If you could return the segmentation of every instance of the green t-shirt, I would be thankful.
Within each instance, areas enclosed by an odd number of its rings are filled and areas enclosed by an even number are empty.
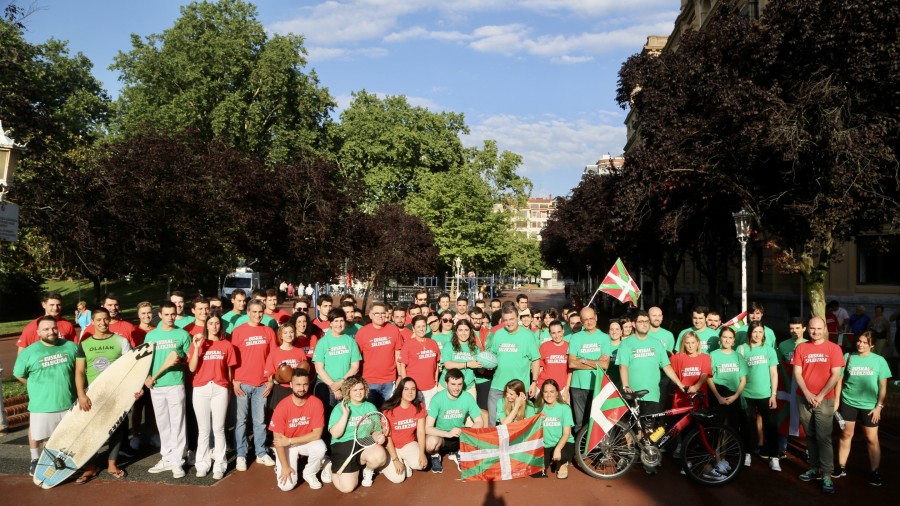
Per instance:
[[[357,323],[353,322],[347,322],[345,329],[344,334],[349,335],[354,339],[358,331],[363,327]]]
[[[467,362],[475,360],[475,356],[479,351],[476,346],[474,353],[470,350],[467,344],[460,343],[460,351],[454,351],[452,344],[448,344],[441,349],[441,357],[440,361],[443,366],[447,361],[458,362]],[[473,369],[469,368],[459,368],[464,377],[464,389],[468,389],[475,384],[475,374]],[[444,369],[439,378],[439,383],[441,387],[446,387],[446,380],[445,378],[447,366],[444,366]]]
[[[688,331],[693,331],[698,335],[700,342],[700,352],[709,354],[710,352],[719,348],[718,342],[719,338],[719,332],[708,327],[707,327],[704,330],[699,332],[692,328],[684,329],[679,335],[673,349],[676,350],[680,350],[683,337]]]
[[[497,402],[496,411],[497,415],[496,420],[498,424],[501,423],[502,419],[506,417],[507,415],[505,411],[505,397],[501,397]],[[537,414],[537,409],[532,402],[528,399],[525,406],[525,418],[528,418]]]
[[[710,354],[711,360],[713,382],[717,385],[721,385],[733,391],[737,391],[742,377],[746,377],[747,373],[746,360],[737,352],[725,353],[721,350],[715,350]]]
[[[560,402],[556,402],[553,406],[544,405],[542,411],[544,415],[543,422],[543,442],[545,447],[555,447],[562,437],[563,431],[563,427],[570,427],[570,433],[566,442],[573,443],[575,438],[571,433],[574,423],[571,407]]]
[[[335,381],[340,380],[350,369],[352,362],[356,362],[361,361],[361,354],[357,343],[353,338],[345,334],[338,337],[334,336],[329,329],[317,343],[314,353],[313,360],[314,363],[322,363],[328,376]]]
[[[780,360],[789,364],[791,361],[795,350],[798,345],[808,341],[806,339],[802,339],[799,343],[795,343],[793,339],[788,339],[778,344],[778,355]]]
[[[76,360],[84,360],[87,383],[89,385],[105,370],[116,360],[122,356],[130,350],[130,344],[127,339],[117,334],[111,336],[102,340],[92,336],[84,340],[78,345],[78,349],[76,353]]]
[[[623,341],[625,340],[620,340],[619,342],[614,344],[610,341],[608,352],[610,359],[610,365],[606,373],[609,378],[617,387],[621,388],[621,376],[619,368],[616,364],[619,350]]]
[[[765,345],[752,347],[744,343],[738,348],[738,352],[743,356],[747,366],[746,383],[742,396],[748,399],[767,399],[774,393],[778,386],[771,383],[770,367],[777,367],[778,361],[775,349]]]
[[[367,401],[363,401],[359,406],[349,402],[350,414],[343,433],[340,437],[331,439],[332,443],[345,442],[354,440],[356,426],[361,418],[366,414],[377,410],[375,406]],[[329,430],[339,421],[343,413],[342,407],[338,404],[332,410],[329,419],[328,426]]]
[[[841,394],[841,400],[849,406],[863,410],[869,410],[874,409],[878,401],[879,389],[879,381],[892,377],[889,367],[884,357],[871,352],[868,356],[863,357],[855,353],[845,355],[846,366],[842,372],[844,376],[844,382]]]
[[[654,330],[651,328],[649,335],[661,341],[665,348],[668,352],[672,352],[675,348],[675,338],[673,334],[668,330],[661,327]]]
[[[610,355],[610,339],[608,335],[600,330],[596,330],[592,333],[583,330],[572,335],[568,350],[568,355],[573,355],[578,358],[584,358],[590,360],[598,360],[604,355]],[[587,390],[593,390],[596,382],[596,369],[572,369],[571,388],[577,388]]]
[[[42,341],[35,342],[22,350],[15,361],[13,375],[18,378],[27,379],[26,389],[29,397],[28,411],[35,413],[49,413],[65,411],[71,408],[77,397],[74,382],[75,358],[77,346],[72,342],[59,337],[54,345],[48,346]]]
[[[773,330],[765,326],[764,327],[764,332],[765,340],[764,344],[776,350],[778,344],[777,342],[777,338]],[[748,327],[744,326],[736,331],[735,342],[735,348],[742,344],[746,344],[748,337]]]
[[[183,329],[191,323],[195,321],[195,317],[191,316],[185,316],[182,318],[175,320],[174,325],[178,328]]]
[[[439,348],[442,352],[447,347],[451,347],[452,332],[448,332],[444,333],[436,333],[432,334],[431,338],[437,343]]]
[[[191,343],[191,339],[188,333],[182,329],[176,328],[167,331],[159,327],[149,331],[144,342],[156,342],[153,357],[153,361],[149,375],[154,376],[173,349],[183,361],[188,355]],[[184,385],[184,368],[182,363],[170,367],[157,378],[154,387],[164,387],[180,385]]]
[[[454,399],[449,395],[448,390],[442,390],[433,397],[428,408],[428,416],[435,418],[435,428],[445,431],[448,431],[454,428],[464,428],[466,417],[471,417],[473,421],[481,415],[481,411],[472,395],[465,391],[461,392],[460,396]]]
[[[533,335],[530,330],[520,326],[516,332],[511,335],[505,327],[498,330],[490,341],[488,349],[497,356],[498,362],[494,377],[491,383],[491,389],[504,391],[506,383],[513,379],[520,379],[526,386],[530,385],[531,363],[540,359],[540,354]]]
[[[277,321],[271,317],[265,314],[264,313],[261,319],[261,324],[265,325],[271,328],[277,332],[279,326]],[[233,323],[229,329],[225,329],[227,333],[230,329],[232,331],[239,326],[245,323],[249,322],[249,315],[245,313],[234,319]]]
[[[624,365],[628,368],[629,386],[633,391],[646,390],[650,392],[641,400],[658,402],[660,398],[659,384],[661,376],[660,369],[670,364],[668,355],[661,342],[657,339],[649,337],[640,339],[635,335],[621,341],[619,346],[616,364],[620,366]]]
[[[222,314],[221,318],[224,323],[224,330],[226,334],[230,335],[235,327],[234,323],[240,317],[245,315],[245,313],[234,313],[233,311],[229,311]]]

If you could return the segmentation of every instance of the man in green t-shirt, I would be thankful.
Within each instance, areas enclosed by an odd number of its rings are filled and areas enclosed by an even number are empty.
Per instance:
[[[472,428],[482,428],[482,422],[481,411],[472,395],[464,391],[466,387],[463,374],[459,369],[451,368],[446,371],[446,380],[447,388],[434,396],[428,408],[428,415],[426,419],[426,452],[431,456],[432,472],[437,473],[442,472],[441,454],[452,453],[459,467],[459,438],[462,429],[466,426],[467,419],[471,419]]]
[[[695,306],[692,310],[692,327],[682,330],[679,334],[674,346],[674,350],[680,350],[681,344],[683,337],[688,331],[692,331],[698,336],[700,343],[700,351],[707,354],[718,348],[718,341],[719,337],[718,332],[707,327],[706,318],[709,311],[706,306]]]
[[[75,379],[79,408],[83,411],[90,411],[93,405],[86,389],[107,368],[131,349],[129,341],[124,337],[110,331],[111,314],[104,306],[94,310],[92,316],[93,334],[79,343],[76,354],[75,371]],[[127,437],[128,423],[121,423],[109,440],[109,454],[107,460],[107,472],[116,479],[125,478],[125,471],[119,468],[116,461],[122,444]],[[94,464],[88,462],[83,473],[75,482],[79,484],[87,482],[97,475],[100,469]],[[138,395],[144,393],[139,390]]]
[[[506,385],[511,379],[518,379],[528,386],[528,397],[532,397],[539,391],[536,382],[540,372],[540,354],[533,333],[529,330],[519,325],[518,312],[514,306],[504,306],[501,312],[501,319],[503,326],[489,340],[487,349],[497,356],[498,363],[491,385],[488,398],[488,421],[491,426],[495,425],[497,402],[503,397]]]
[[[596,381],[596,371],[598,366],[605,370],[609,367],[610,339],[608,335],[597,328],[597,314],[591,307],[586,307],[581,310],[580,315],[584,328],[571,336],[568,351],[568,367],[572,372],[570,388],[570,399],[574,420],[574,432],[577,434],[586,422],[586,415],[590,413],[593,395],[593,391]]]
[[[650,320],[650,328],[649,335],[656,338],[661,341],[670,357],[674,353],[675,339],[674,335],[668,330],[661,327],[663,320],[663,313],[661,308],[654,306],[649,309],[648,313]]]
[[[638,311],[635,323],[635,334],[629,338],[622,341],[617,354],[617,365],[619,365],[621,381],[625,392],[648,389],[649,393],[641,399],[641,414],[651,414],[660,412],[660,393],[659,388],[660,372],[661,368],[679,390],[684,387],[671,366],[666,351],[660,341],[649,337],[650,319],[648,314],[644,311]]]
[[[75,367],[75,355],[77,347],[73,342],[60,338],[56,318],[52,316],[43,316],[36,321],[38,341],[22,349],[15,362],[13,374],[26,388],[29,398],[28,410],[30,414],[29,434],[30,458],[29,475],[33,475],[43,445],[71,407],[76,398],[73,376]]]
[[[225,324],[224,330],[227,335],[230,335],[235,327],[234,323],[237,319],[245,314],[247,302],[247,293],[242,289],[238,288],[232,292],[231,297],[232,309],[222,315],[222,319]]]

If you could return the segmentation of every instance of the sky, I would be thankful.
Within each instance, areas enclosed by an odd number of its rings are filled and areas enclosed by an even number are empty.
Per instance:
[[[625,111],[618,107],[614,98],[620,65],[631,55],[640,52],[649,35],[669,35],[681,4],[679,0],[257,0],[258,18],[269,32],[303,34],[310,64],[337,102],[336,118],[350,103],[353,91],[365,90],[380,96],[405,95],[411,104],[433,110],[463,113],[471,133],[462,140],[467,145],[480,145],[486,139],[496,140],[500,149],[514,152],[524,157],[519,172],[534,182],[533,196],[566,196],[578,183],[584,168],[606,154],[620,155],[626,142]],[[118,0],[18,0],[20,6],[34,5],[39,9],[26,19],[26,39],[35,44],[51,38],[68,41],[71,53],[82,52],[94,63],[94,73],[114,99],[121,88],[118,72],[107,70],[117,52],[131,49],[131,33],[144,37],[171,28],[185,0],[122,1]]]

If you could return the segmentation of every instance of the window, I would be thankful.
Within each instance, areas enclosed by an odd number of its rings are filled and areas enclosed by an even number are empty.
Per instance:
[[[900,235],[891,235],[887,236],[866,236],[857,238],[857,283],[861,285],[895,285],[900,284]]]

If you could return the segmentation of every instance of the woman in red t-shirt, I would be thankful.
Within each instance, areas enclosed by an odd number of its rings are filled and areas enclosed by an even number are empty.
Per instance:
[[[292,394],[289,381],[285,383],[276,383],[275,375],[282,364],[286,364],[294,368],[303,368],[309,371],[310,367],[307,355],[303,348],[295,347],[295,327],[288,322],[280,326],[277,332],[278,347],[271,350],[268,355],[264,374],[268,379],[269,384],[273,386],[271,393],[268,398],[269,408],[274,410],[280,401]]]
[[[691,405],[690,395],[698,391],[706,394],[706,380],[712,374],[710,356],[700,352],[700,342],[698,336],[692,331],[686,333],[683,339],[678,353],[672,356],[671,365],[676,375],[683,384],[689,387],[688,392],[676,389],[672,408],[686,407]]]
[[[225,339],[224,326],[219,315],[210,315],[206,322],[203,333],[194,336],[189,353],[188,366],[193,376],[193,385],[192,402],[198,425],[198,440],[195,464],[197,477],[204,477],[212,470],[214,479],[219,480],[223,477],[227,467],[225,433],[225,422],[229,398],[229,387],[232,381],[232,368],[238,364],[233,345]],[[211,429],[214,437],[214,449],[211,455],[209,449],[209,437]]]
[[[399,383],[393,394],[382,406],[383,412],[389,421],[391,429],[386,447],[390,457],[390,461],[380,472],[391,481],[399,484],[412,475],[412,470],[423,470],[427,464],[428,460],[425,454],[425,419],[427,414],[424,403],[419,399],[417,393],[418,389],[415,380],[406,376]]]

